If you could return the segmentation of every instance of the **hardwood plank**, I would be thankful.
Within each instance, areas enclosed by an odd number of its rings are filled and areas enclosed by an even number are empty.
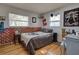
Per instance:
[[[18,44],[14,45],[16,44],[11,44],[13,45],[0,46],[0,55],[28,55],[27,51],[26,51],[22,45]],[[36,49],[36,54],[34,55],[48,55],[48,54],[52,55],[50,54],[55,55],[60,55],[61,54],[61,50],[62,49],[64,52],[63,48],[59,49],[61,48],[59,47],[61,46],[57,45],[57,43],[54,43],[50,44],[44,47],[37,50]]]
[[[51,44],[38,50],[37,49],[36,54],[41,55],[42,54],[43,55],[47,55],[49,53],[53,55],[60,55],[61,53],[60,46],[54,43],[52,44]],[[61,47],[61,49],[62,49],[62,48]]]

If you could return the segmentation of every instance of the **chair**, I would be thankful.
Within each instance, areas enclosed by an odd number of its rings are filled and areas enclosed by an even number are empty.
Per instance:
[[[7,28],[5,29],[4,30],[4,31],[0,33],[0,45],[4,45],[13,43],[15,30],[11,28]]]

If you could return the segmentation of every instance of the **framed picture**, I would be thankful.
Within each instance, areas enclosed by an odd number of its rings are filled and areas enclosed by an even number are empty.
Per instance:
[[[36,17],[32,17],[32,23],[36,23]]]
[[[79,26],[79,8],[74,8],[76,9],[69,10],[64,12],[64,23],[63,21],[64,25],[65,26],[70,27],[75,26]]]
[[[6,17],[4,16],[0,16],[0,20],[5,20]]]

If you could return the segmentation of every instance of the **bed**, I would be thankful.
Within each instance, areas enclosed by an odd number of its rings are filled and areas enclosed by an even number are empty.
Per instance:
[[[27,48],[29,54],[34,55],[35,54],[35,50],[36,50],[49,44],[53,42],[53,34],[51,33],[40,32],[42,31],[38,32],[34,32],[30,33],[22,33],[21,36],[21,40],[23,44],[25,47],[26,48]]]

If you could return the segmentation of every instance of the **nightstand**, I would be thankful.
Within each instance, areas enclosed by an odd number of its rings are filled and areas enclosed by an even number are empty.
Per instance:
[[[21,35],[19,34],[15,34],[14,37],[14,43],[16,44],[17,43],[21,43]]]

